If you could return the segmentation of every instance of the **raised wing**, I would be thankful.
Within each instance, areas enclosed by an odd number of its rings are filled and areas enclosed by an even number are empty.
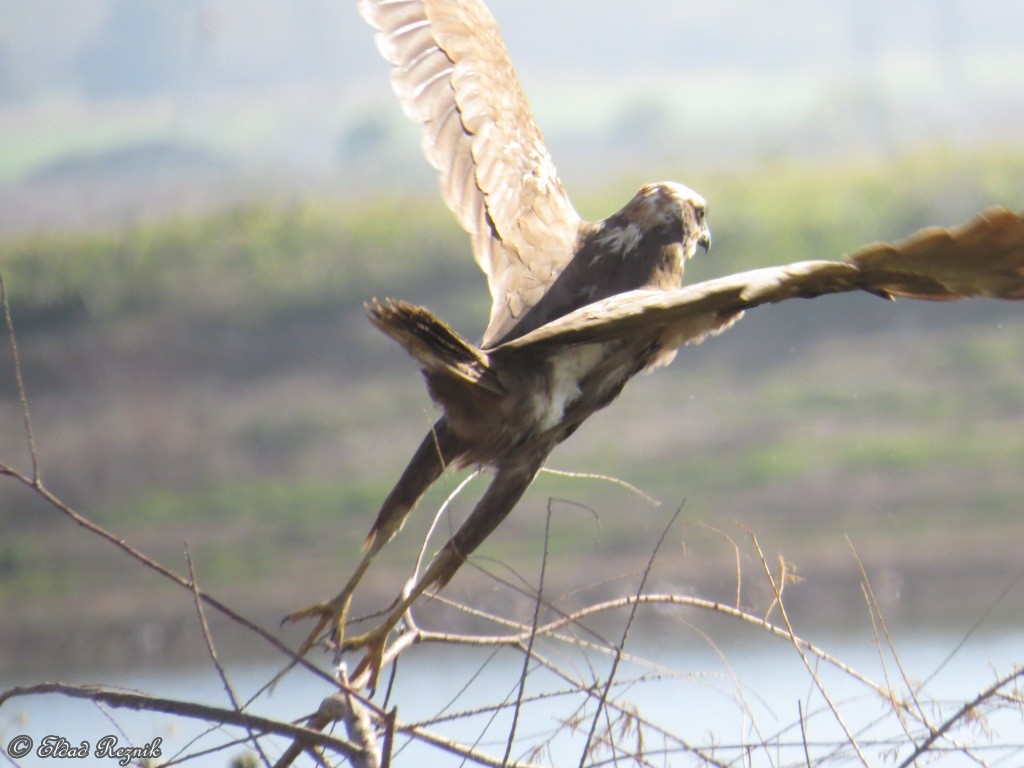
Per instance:
[[[749,271],[668,291],[648,290],[631,291],[588,305],[491,351],[544,348],[636,336],[650,336],[671,347],[697,343],[735,319],[744,309],[794,298],[811,298],[831,293],[861,290],[888,298],[897,297],[934,300],[951,300],[974,296],[1005,299],[1024,299],[1024,215],[994,207],[963,227],[955,229],[927,228],[894,245],[878,244],[865,247],[841,262],[812,261]]]
[[[360,13],[377,31],[377,46],[392,66],[392,83],[407,116],[423,125],[423,150],[429,162],[440,171],[441,195],[462,226],[471,234],[474,257],[487,276],[493,303],[483,342],[485,347],[510,329],[518,317],[536,303],[573,254],[581,219],[567,198],[517,78],[495,20],[480,0],[359,0]]]

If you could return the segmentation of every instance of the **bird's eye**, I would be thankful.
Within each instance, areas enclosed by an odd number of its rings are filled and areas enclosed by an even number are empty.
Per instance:
[[[706,209],[703,207],[696,207],[695,210],[696,220],[698,224],[703,223],[706,213]]]

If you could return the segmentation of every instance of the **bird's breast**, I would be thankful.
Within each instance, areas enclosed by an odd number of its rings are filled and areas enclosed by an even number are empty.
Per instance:
[[[560,350],[548,359],[545,385],[536,388],[532,396],[532,405],[534,420],[539,430],[546,431],[560,424],[565,420],[567,412],[583,398],[592,397],[599,398],[604,386],[603,377],[594,375],[608,358],[610,351],[607,343],[593,343],[574,346]],[[613,371],[612,378],[620,378]]]

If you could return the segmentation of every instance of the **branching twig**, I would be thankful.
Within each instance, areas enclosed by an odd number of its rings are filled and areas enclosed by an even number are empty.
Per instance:
[[[843,731],[848,742],[865,768],[869,768],[870,765],[839,710],[825,689],[813,667],[809,662],[805,654],[803,646],[798,641],[784,604],[781,599],[782,591],[782,586],[776,583],[766,558],[755,535],[749,530],[747,531],[758,554],[765,574],[773,589],[780,612],[792,643],[815,685],[829,707],[836,721]]]
[[[57,497],[39,480],[34,480],[10,468],[7,474],[30,489],[76,524],[113,545],[142,565],[190,592],[195,589],[191,582],[133,547],[127,542],[81,514]],[[311,673],[330,683],[336,684],[332,677],[304,658],[299,657],[287,646],[273,634],[243,616],[207,592],[199,591],[199,597],[204,603],[261,638],[274,648]],[[364,704],[373,707],[372,701],[364,700]]]
[[[1024,679],[1024,666],[1020,666],[998,679],[991,685],[982,691],[970,701],[964,704],[950,717],[935,729],[931,733],[905,760],[900,763],[899,768],[909,768],[941,738],[960,722],[967,718],[983,703],[992,698],[1003,688],[1017,680]]]

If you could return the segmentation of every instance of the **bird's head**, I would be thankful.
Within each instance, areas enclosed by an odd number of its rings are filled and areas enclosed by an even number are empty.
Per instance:
[[[701,196],[686,186],[673,182],[661,182],[644,185],[629,204],[623,209],[622,214],[647,237],[654,235],[664,238],[666,242],[679,242],[686,259],[692,258],[698,245],[708,252],[711,244],[711,234],[707,221],[707,204]]]

